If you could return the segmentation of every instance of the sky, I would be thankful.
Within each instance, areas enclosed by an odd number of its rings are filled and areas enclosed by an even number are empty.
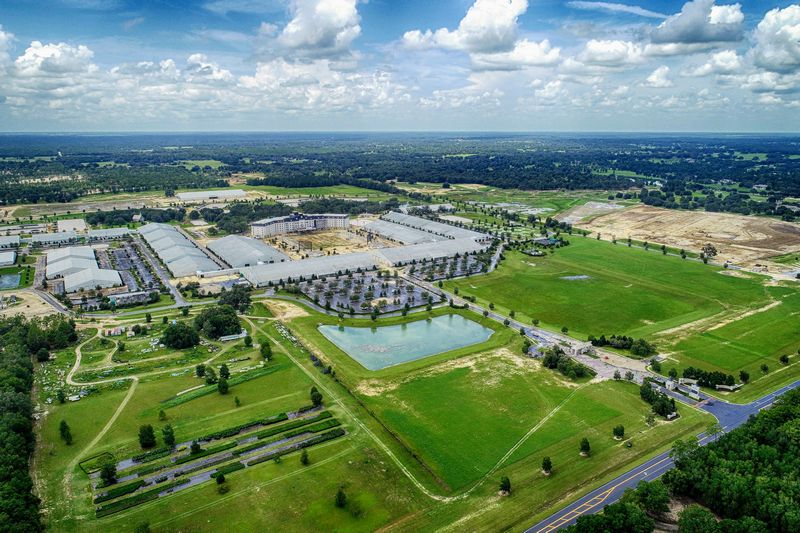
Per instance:
[[[729,4],[720,0],[663,1],[513,0],[0,0],[0,131],[602,131],[797,132],[800,127],[800,3],[756,1]]]

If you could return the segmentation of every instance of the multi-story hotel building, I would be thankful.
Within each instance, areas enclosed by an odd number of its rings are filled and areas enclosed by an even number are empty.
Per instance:
[[[308,231],[331,229],[346,229],[349,225],[349,218],[347,214],[309,214],[295,213],[291,215],[264,219],[253,222],[250,225],[252,236],[256,238],[263,238],[281,234]]]

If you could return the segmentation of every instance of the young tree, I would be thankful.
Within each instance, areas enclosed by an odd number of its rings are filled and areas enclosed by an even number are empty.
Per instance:
[[[220,367],[219,372],[220,379],[221,378],[228,380],[230,376],[230,372],[229,369],[227,365],[223,363]]]
[[[183,306],[181,309],[181,313],[183,317],[187,317],[189,313],[189,309],[190,310],[188,306]]]
[[[503,476],[500,481],[499,490],[504,493],[510,495],[512,491],[510,479],[506,476]]]
[[[303,450],[300,456],[300,460],[301,464],[305,466],[309,464],[309,458],[307,450],[303,449]]]
[[[145,449],[154,447],[156,443],[156,438],[155,433],[153,428],[151,424],[141,425],[139,429],[138,437],[141,448]]]
[[[740,381],[746,385],[749,381],[750,377],[749,373],[745,370],[741,370],[739,374]]]
[[[162,324],[165,325],[168,323],[168,318],[166,315],[162,317]]]
[[[125,351],[126,347],[124,342],[120,341],[119,341],[117,345],[117,351],[118,353],[122,353]]]
[[[339,487],[335,497],[335,506],[339,508],[344,508],[347,503],[347,497],[342,487]]]
[[[60,404],[64,404],[66,400],[66,397],[64,392],[62,388],[57,391],[57,400]]]
[[[782,364],[787,365],[789,364],[789,356],[786,354],[782,354],[779,359]]]
[[[216,482],[218,485],[222,485],[226,481],[225,477],[223,473],[221,473],[216,476]]]
[[[61,438],[67,445],[71,445],[73,441],[73,437],[72,437],[70,428],[68,424],[65,420],[61,420],[59,428]]]
[[[218,388],[218,392],[223,395],[227,394],[229,390],[229,388],[228,381],[224,378],[220,378],[217,384]]]
[[[545,474],[549,475],[552,471],[552,464],[551,460],[549,456],[545,456],[542,461],[542,470]]]
[[[615,370],[613,377],[614,380],[621,380],[621,375],[619,371],[620,370]]]
[[[193,440],[190,446],[190,454],[194,455],[201,452],[203,450],[202,449],[199,443],[195,440],[194,442]]]
[[[590,445],[588,438],[584,437],[581,441],[580,444],[580,449],[581,455],[585,456],[589,456],[591,452]]]
[[[769,372],[769,368],[768,365],[764,364],[762,364],[760,368],[760,369],[763,374],[767,374]]]
[[[321,405],[323,401],[323,397],[321,393],[315,388],[317,387],[312,387],[310,393],[310,399],[314,407],[317,407]]]
[[[241,402],[238,396],[235,396],[234,401],[236,407],[240,407],[241,406]]]
[[[152,315],[150,313],[146,313],[145,318],[147,323],[151,323],[152,321]]]
[[[206,368],[204,364],[198,364],[195,368],[195,372],[197,377],[204,377]]]
[[[561,332],[566,335],[568,332],[568,327],[564,326],[561,328]]]
[[[116,482],[116,465],[113,459],[109,459],[101,465],[100,476],[102,481],[105,486],[110,485]]]
[[[272,350],[271,346],[267,340],[263,339],[260,346],[260,353],[263,359],[267,361],[271,360],[272,356]]]
[[[164,410],[160,410],[159,413],[158,417],[160,421],[165,421],[167,418],[167,416]]]
[[[162,435],[165,445],[170,447],[174,447],[176,442],[174,430],[170,424],[166,424],[162,429]]]
[[[613,428],[613,436],[618,440],[623,438],[625,433],[624,426],[622,425],[618,425]]]
[[[217,375],[212,366],[206,366],[205,371],[205,381],[207,385],[211,385],[217,383]]]
[[[676,380],[678,377],[678,372],[676,368],[674,367],[672,367],[669,371],[669,377],[674,380]]]
[[[252,347],[253,343],[253,340],[251,336],[250,335],[246,335],[244,339],[244,345],[249,348]]]

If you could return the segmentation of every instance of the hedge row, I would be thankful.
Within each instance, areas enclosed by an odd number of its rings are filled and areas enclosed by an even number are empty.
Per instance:
[[[316,436],[296,444],[289,448],[271,453],[249,462],[246,466],[253,466],[293,452],[297,450],[310,447],[323,442],[337,438],[346,434],[342,428],[338,428],[331,431]]]
[[[190,479],[182,479],[135,495],[129,498],[124,499],[101,506],[96,509],[96,517],[99,518],[124,510],[157,498],[160,493],[166,490],[188,483]]]
[[[174,464],[179,465],[229,449],[234,447],[238,444],[234,441],[206,449],[194,454],[190,454],[185,456],[180,457],[175,460]]]
[[[162,401],[162,408],[170,408],[195,399],[218,391],[217,385],[208,385],[187,393],[177,396],[172,397]],[[228,380],[228,385],[232,386],[267,375],[284,368],[289,365],[280,364],[271,365],[235,376]]]
[[[324,411],[315,416],[305,419],[297,419],[281,426],[259,431],[253,434],[254,437],[261,439],[269,437],[283,432],[292,429],[300,427],[332,417],[329,411]]]
[[[341,425],[337,419],[328,419],[316,424],[304,427],[290,431],[266,442],[260,441],[235,451],[234,454],[240,456],[251,451],[268,446],[271,443],[286,439],[290,439],[306,433],[315,433]]]
[[[105,493],[94,498],[94,503],[100,503],[134,492],[147,483],[144,480],[140,479],[128,484],[115,486],[113,487]]]
[[[244,429],[258,425],[263,425],[265,426],[288,420],[288,415],[284,412],[262,419],[252,421],[245,423],[197,438],[198,442],[215,440],[236,435]]]
[[[214,473],[210,477],[215,478],[220,475],[224,475],[245,468],[245,465],[238,461],[227,465],[220,468]]]
[[[147,462],[164,457],[172,452],[172,447],[163,447],[157,449],[142,453],[131,457],[131,460],[136,463],[142,463]]]

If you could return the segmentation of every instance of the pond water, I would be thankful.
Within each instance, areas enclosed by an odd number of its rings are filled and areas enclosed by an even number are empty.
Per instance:
[[[486,341],[494,331],[460,315],[452,314],[435,317],[429,320],[420,320],[401,325],[374,327],[347,327],[332,325],[319,326],[319,331],[328,339],[368,370],[377,370]]]
[[[17,288],[20,282],[21,276],[20,274],[4,274],[0,276],[0,290],[5,289]]]

